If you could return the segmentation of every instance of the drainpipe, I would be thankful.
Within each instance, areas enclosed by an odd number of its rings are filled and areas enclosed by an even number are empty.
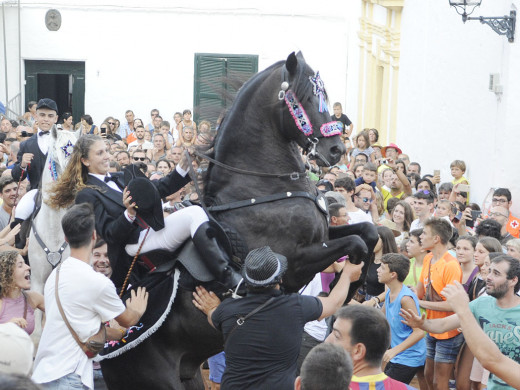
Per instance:
[[[22,87],[23,86],[22,81],[22,70],[21,47],[21,7],[20,0],[18,0],[18,40],[19,62],[19,93],[20,97],[19,102],[20,100],[18,113],[21,115],[25,112],[24,107],[24,103],[22,99],[24,95]]]
[[[7,58],[6,37],[6,30],[5,25],[6,27],[5,14],[5,9],[4,2],[2,2],[2,16],[3,24],[4,52],[4,56],[5,78],[5,90],[6,100],[5,104],[6,108],[6,113],[7,115],[8,101],[9,103],[8,92],[8,81],[7,62]]]

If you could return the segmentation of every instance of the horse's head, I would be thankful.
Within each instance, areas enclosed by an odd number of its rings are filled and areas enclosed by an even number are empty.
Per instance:
[[[73,150],[74,145],[77,139],[75,133],[64,130],[58,130],[54,125],[51,132],[47,161],[45,169],[50,175],[51,180],[55,181],[64,170],[69,160]],[[43,177],[46,177],[45,173]]]
[[[281,69],[278,100],[282,101],[283,109],[281,116],[283,122],[282,131],[287,138],[292,139],[307,152],[309,157],[316,160],[317,164],[323,166],[335,165],[346,151],[346,149],[340,138],[341,128],[337,121],[332,121],[327,104],[327,96],[323,82],[320,77],[319,72],[315,72],[306,63],[300,51],[297,55],[293,52],[288,57]]]

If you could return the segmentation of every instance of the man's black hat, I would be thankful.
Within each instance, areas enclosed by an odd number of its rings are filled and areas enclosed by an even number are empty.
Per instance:
[[[249,252],[245,259],[242,273],[245,283],[252,286],[260,287],[264,287],[276,284],[280,282],[282,276],[287,269],[287,258],[280,254],[274,253],[269,246],[258,248]]]
[[[57,105],[55,101],[49,98],[44,98],[39,100],[37,105],[36,109],[46,108],[52,110],[54,110],[57,114],[58,112],[58,110]]]
[[[163,229],[165,225],[160,195],[154,184],[146,177],[136,177],[129,182],[127,188],[132,198],[132,202],[135,202],[137,206],[137,218],[141,219],[153,229],[156,231]]]

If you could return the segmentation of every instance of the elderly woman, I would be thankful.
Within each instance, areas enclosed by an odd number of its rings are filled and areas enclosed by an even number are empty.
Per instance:
[[[34,317],[34,310],[37,308],[44,311],[44,299],[42,295],[33,291],[23,291],[31,288],[30,273],[30,267],[24,261],[17,251],[5,251],[0,253],[0,323],[13,322],[22,328],[29,334],[33,333],[35,324]]]

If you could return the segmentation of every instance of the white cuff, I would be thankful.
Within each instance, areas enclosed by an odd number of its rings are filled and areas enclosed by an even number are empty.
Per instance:
[[[181,168],[179,164],[176,167],[176,171],[183,177],[185,177],[188,173],[188,171],[186,171],[182,168]]]
[[[133,223],[135,221],[136,217],[134,216],[129,215],[128,210],[126,210],[125,209],[124,214],[127,220],[131,223]]]

